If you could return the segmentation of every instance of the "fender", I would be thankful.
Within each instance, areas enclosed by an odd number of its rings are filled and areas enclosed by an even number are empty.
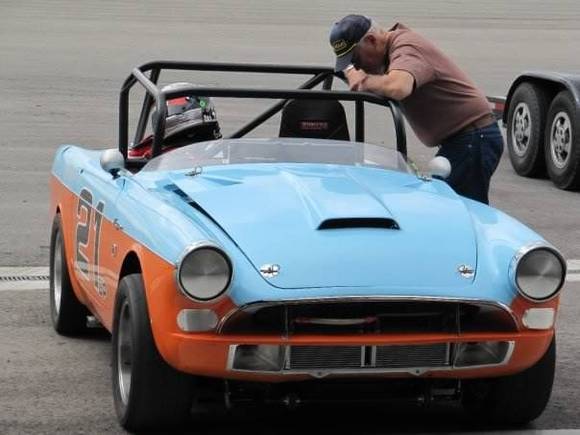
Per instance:
[[[552,98],[557,93],[562,90],[568,90],[572,95],[578,108],[580,108],[580,75],[545,71],[529,71],[518,76],[511,86],[506,98],[505,108],[503,112],[502,119],[505,126],[507,123],[507,117],[509,110],[509,105],[516,88],[523,82],[529,81],[540,85],[550,92]]]

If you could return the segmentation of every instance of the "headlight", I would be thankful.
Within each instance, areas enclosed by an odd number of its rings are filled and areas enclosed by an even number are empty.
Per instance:
[[[231,281],[232,273],[232,269],[231,262],[224,252],[218,247],[208,242],[190,249],[183,257],[178,266],[177,273],[177,279],[179,287],[189,296],[195,300],[208,301],[217,298],[226,291]]]
[[[563,258],[555,249],[545,246],[536,246],[522,251],[515,257],[512,266],[512,273],[516,287],[523,296],[534,301],[544,301],[550,299],[558,293],[564,284],[566,269],[566,264]]]

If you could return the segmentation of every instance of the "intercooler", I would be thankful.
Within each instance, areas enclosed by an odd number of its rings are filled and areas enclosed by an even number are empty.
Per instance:
[[[289,346],[288,370],[296,370],[339,369],[357,369],[361,368],[394,369],[410,367],[444,367],[450,364],[449,343],[421,345],[410,346],[406,345],[370,346]]]

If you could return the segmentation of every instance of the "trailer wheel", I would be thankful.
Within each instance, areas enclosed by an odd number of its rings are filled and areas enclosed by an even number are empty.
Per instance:
[[[510,160],[514,169],[519,175],[527,177],[537,177],[545,174],[544,144],[544,131],[549,102],[547,96],[540,87],[528,82],[524,82],[517,87],[509,104],[507,132],[507,141]]]
[[[578,114],[575,101],[569,91],[561,91],[554,99],[550,107],[547,119],[545,135],[545,157],[548,174],[556,186],[565,190],[578,190],[580,186],[580,126],[578,122]]]

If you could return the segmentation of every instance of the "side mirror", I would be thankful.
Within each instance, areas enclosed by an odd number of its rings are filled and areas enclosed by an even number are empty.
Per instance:
[[[117,149],[108,149],[103,151],[100,157],[100,164],[102,169],[111,174],[116,178],[120,170],[124,169],[125,163],[124,158],[121,152]]]
[[[437,177],[443,179],[448,178],[451,172],[451,165],[448,159],[441,156],[437,156],[430,161],[428,165],[428,170],[432,177]]]

